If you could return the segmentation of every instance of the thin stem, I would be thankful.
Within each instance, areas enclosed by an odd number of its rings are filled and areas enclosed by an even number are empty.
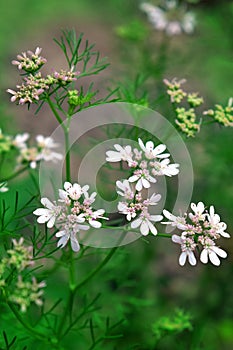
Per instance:
[[[75,293],[77,292],[79,288],[80,288],[84,285],[95,275],[104,267],[114,254],[118,248],[119,247],[115,247],[110,250],[110,251],[101,263],[93,270],[88,274],[86,278],[85,278],[75,287],[74,292]]]
[[[65,127],[64,131],[65,141],[65,148],[66,154],[65,158],[66,170],[66,181],[71,181],[71,173],[70,169],[71,165],[70,160],[70,153],[69,136],[69,124]]]
[[[64,130],[64,126],[63,121],[59,114],[55,108],[54,105],[49,96],[47,97],[47,101],[54,115],[59,123],[63,128]]]

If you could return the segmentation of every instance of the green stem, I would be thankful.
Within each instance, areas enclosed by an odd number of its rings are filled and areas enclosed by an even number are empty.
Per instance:
[[[115,247],[110,250],[110,251],[101,263],[93,270],[78,284],[76,286],[74,290],[74,293],[76,293],[80,287],[81,288],[84,285],[95,275],[104,267],[114,254],[118,248],[119,247]]]
[[[66,124],[64,131],[65,141],[65,146],[66,156],[65,160],[66,168],[66,181],[71,181],[71,173],[70,168],[71,164],[70,163],[70,153],[69,136],[69,121],[67,126]]]
[[[64,130],[64,126],[63,121],[59,114],[55,108],[53,103],[50,98],[49,96],[47,99],[47,101],[54,115],[59,123],[63,128]]]

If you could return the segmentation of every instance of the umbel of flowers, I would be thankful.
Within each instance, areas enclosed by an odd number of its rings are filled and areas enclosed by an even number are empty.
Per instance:
[[[48,228],[52,228],[55,225],[58,230],[55,235],[59,238],[57,246],[62,248],[66,246],[67,243],[70,239],[72,250],[76,252],[80,250],[80,247],[77,238],[77,233],[82,230],[87,230],[91,227],[98,229],[102,226],[101,219],[108,219],[103,216],[106,210],[102,209],[95,210],[91,207],[95,200],[96,194],[94,191],[90,196],[88,192],[89,188],[88,184],[82,187],[77,183],[72,184],[69,182],[64,182],[64,189],[59,189],[59,198],[58,203],[53,203],[47,198],[42,198],[41,202],[45,208],[36,209],[33,213],[38,216],[37,223],[46,223]]]
[[[179,164],[170,164],[170,153],[162,153],[167,149],[163,143],[155,147],[153,142],[149,141],[144,145],[143,141],[139,138],[138,140],[139,148],[133,148],[129,145],[123,147],[118,144],[114,145],[115,151],[107,151],[107,156],[106,160],[109,162],[116,162],[123,161],[127,162],[128,167],[133,171],[129,178],[122,181],[117,181],[116,185],[118,189],[117,192],[122,198],[118,205],[118,209],[120,213],[126,215],[126,219],[131,222],[131,228],[134,229],[140,227],[140,231],[142,235],[148,235],[150,231],[153,235],[157,235],[157,230],[153,223],[162,220],[162,215],[150,215],[149,210],[150,206],[155,206],[161,198],[161,195],[153,193],[150,198],[143,198],[143,189],[149,189],[152,183],[156,183],[156,177],[165,175],[170,176],[177,175],[179,171]]]
[[[200,252],[200,261],[205,264],[210,260],[212,264],[217,266],[220,265],[220,261],[219,257],[223,258],[227,258],[227,253],[216,245],[216,241],[222,236],[228,238],[231,236],[225,231],[228,226],[220,220],[220,216],[216,214],[213,206],[210,207],[209,212],[205,210],[204,202],[200,202],[196,205],[195,203],[191,203],[191,208],[193,212],[179,216],[174,216],[168,210],[163,210],[163,214],[169,221],[162,224],[168,224],[179,229],[181,231],[180,236],[176,234],[172,235],[172,241],[181,245],[181,254],[179,258],[179,264],[183,266],[188,258],[188,260],[191,265],[196,265],[196,257],[194,253]]]

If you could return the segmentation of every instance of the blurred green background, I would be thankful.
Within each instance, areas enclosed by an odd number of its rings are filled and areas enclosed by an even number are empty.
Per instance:
[[[115,341],[117,345],[105,344],[104,349],[182,349],[229,350],[233,348],[233,263],[233,248],[232,239],[223,241],[221,246],[229,252],[228,259],[218,268],[211,266],[179,267],[177,261],[178,248],[169,241],[160,239],[147,244],[139,241],[123,248],[120,254],[112,259],[108,268],[96,278],[90,286],[91,294],[101,292],[105,297],[101,299],[102,313],[96,313],[96,323],[105,314],[115,320],[124,319],[117,331],[123,334],[122,339]],[[158,52],[161,36],[148,25],[145,17],[138,8],[138,2],[134,0],[85,0],[47,1],[11,0],[10,4],[1,0],[0,44],[0,54],[1,128],[8,134],[24,132],[49,135],[57,125],[52,116],[44,110],[36,117],[24,106],[16,106],[9,102],[9,97],[5,90],[16,86],[16,68],[11,65],[11,61],[18,53],[38,46],[43,48],[42,54],[48,59],[50,68],[62,67],[62,59],[56,46],[52,39],[60,36],[61,29],[75,29],[78,33],[84,32],[86,38],[95,43],[102,56],[107,56],[111,66],[93,80],[103,96],[106,88],[111,85],[113,80],[122,81],[137,74],[138,67],[127,60],[133,44],[117,37],[115,28],[135,20],[144,22],[153,43],[151,54]],[[190,8],[196,13],[197,25],[195,33],[190,36],[183,35],[167,39],[169,47],[169,52],[162,78],[168,77],[187,78],[189,90],[198,91],[205,96],[206,106],[211,106],[216,103],[226,104],[229,97],[233,95],[232,87],[233,75],[233,44],[232,40],[233,26],[233,1],[201,1]],[[229,227],[228,232],[233,233],[232,209],[233,197],[232,174],[233,170],[232,129],[211,126],[202,130],[195,139],[186,141],[192,158],[195,177],[193,201],[203,200],[206,205],[214,204],[223,221],[227,222]],[[166,336],[153,348],[152,324],[156,322],[159,317],[171,315],[176,308],[180,308],[191,314],[192,331],[186,331],[178,335],[174,334]],[[85,349],[85,334],[79,333],[67,338],[66,349]],[[62,293],[62,288],[54,291],[54,285],[61,285],[59,280],[48,281],[47,297],[52,300]],[[29,180],[22,178],[20,182],[11,185],[11,191],[4,195],[9,201],[15,188],[24,192]],[[162,101],[156,108],[160,112],[167,110]],[[80,267],[83,275],[87,269],[85,265]],[[153,83],[150,92],[153,97]],[[94,266],[95,260],[88,263]]]

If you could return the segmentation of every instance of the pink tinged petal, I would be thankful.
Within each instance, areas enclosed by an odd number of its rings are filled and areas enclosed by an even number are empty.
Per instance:
[[[45,216],[41,216],[37,218],[37,222],[41,224],[46,223],[49,219],[49,217],[44,215]]]
[[[122,158],[120,154],[120,153],[113,151],[109,151],[107,152],[106,153],[106,161],[112,162],[116,162],[121,161],[121,157]]]
[[[40,208],[36,209],[34,212],[33,210],[33,214],[38,216],[45,215],[48,213],[48,209],[43,208]]]
[[[135,187],[135,188],[137,191],[141,191],[143,187],[142,181],[143,180],[139,179]]]
[[[214,207],[215,206],[210,206],[210,210],[209,211],[211,216],[214,216],[214,210],[215,212]]]
[[[148,178],[148,180],[152,183],[156,183],[157,181],[155,178],[149,175]]]
[[[148,141],[147,143],[146,141],[146,149],[149,150],[153,150],[154,148],[154,143],[152,141]]]
[[[162,220],[163,218],[163,216],[161,215],[150,215],[150,220],[154,222],[158,222]]]
[[[157,233],[158,233],[156,228],[148,219],[147,223],[149,227],[150,231],[153,235],[157,235]]]
[[[138,141],[140,148],[144,151],[146,151],[146,149],[141,139],[139,138],[138,137]]]
[[[65,235],[61,237],[57,244],[57,247],[64,248],[67,243],[69,239],[69,236],[67,235]]]
[[[198,202],[197,207],[199,213],[203,213],[204,209],[205,209],[204,203],[202,202]]]
[[[72,188],[72,184],[69,182],[65,182],[64,185],[64,189],[67,191],[71,189]]]
[[[216,266],[219,266],[220,264],[220,260],[217,255],[214,251],[210,251],[209,254],[209,258],[212,264]]]
[[[86,225],[78,225],[78,229],[80,230],[84,230],[85,231],[89,229],[90,227]]]
[[[99,228],[103,225],[101,223],[95,220],[89,220],[89,224],[93,227],[95,228]]]
[[[71,240],[71,245],[72,249],[74,252],[78,252],[80,250],[80,246],[76,238],[77,237],[71,237],[70,242]]]
[[[52,210],[54,208],[54,204],[47,198],[41,198],[41,203],[47,208]]]
[[[214,246],[211,248],[212,250],[213,251],[222,258],[226,258],[227,257],[227,253],[225,251],[218,247]]]
[[[172,235],[172,241],[175,243],[182,244],[182,240],[180,236],[176,235]]]
[[[54,216],[52,216],[47,223],[47,226],[48,228],[52,228],[54,226],[56,217]]]
[[[203,249],[200,255],[200,259],[202,263],[206,264],[208,261],[208,253],[207,249]]]
[[[195,266],[196,264],[196,259],[194,254],[192,251],[188,253],[188,258],[190,265]]]
[[[60,199],[64,200],[65,199],[67,198],[67,192],[63,190],[59,189],[59,195]]]
[[[166,158],[170,157],[170,154],[168,153],[163,153],[165,154],[160,154],[156,155],[156,157],[162,159],[162,158]]]
[[[142,221],[142,220],[143,219],[139,218],[135,220],[131,223],[131,228],[137,228],[141,225]]]
[[[145,236],[149,234],[149,230],[148,223],[146,221],[142,221],[142,223],[140,227],[140,230],[141,234]]]
[[[176,216],[175,216],[165,209],[163,211],[164,216],[168,219],[174,221],[176,220]]]
[[[159,144],[161,145],[156,146],[154,150],[153,151],[154,156],[155,155],[159,155],[161,153],[165,151],[166,147],[167,146],[163,144]]]
[[[127,180],[130,182],[134,182],[138,180],[139,178],[139,176],[138,175],[134,175],[132,176]]]
[[[62,237],[66,235],[66,231],[62,230],[64,231],[58,231],[55,236],[58,237]]]
[[[181,266],[185,266],[184,265],[186,261],[187,256],[187,252],[182,252],[180,255],[179,259],[179,263]]]
[[[149,188],[150,186],[150,182],[147,180],[143,178],[142,177],[141,181],[144,188]]]

